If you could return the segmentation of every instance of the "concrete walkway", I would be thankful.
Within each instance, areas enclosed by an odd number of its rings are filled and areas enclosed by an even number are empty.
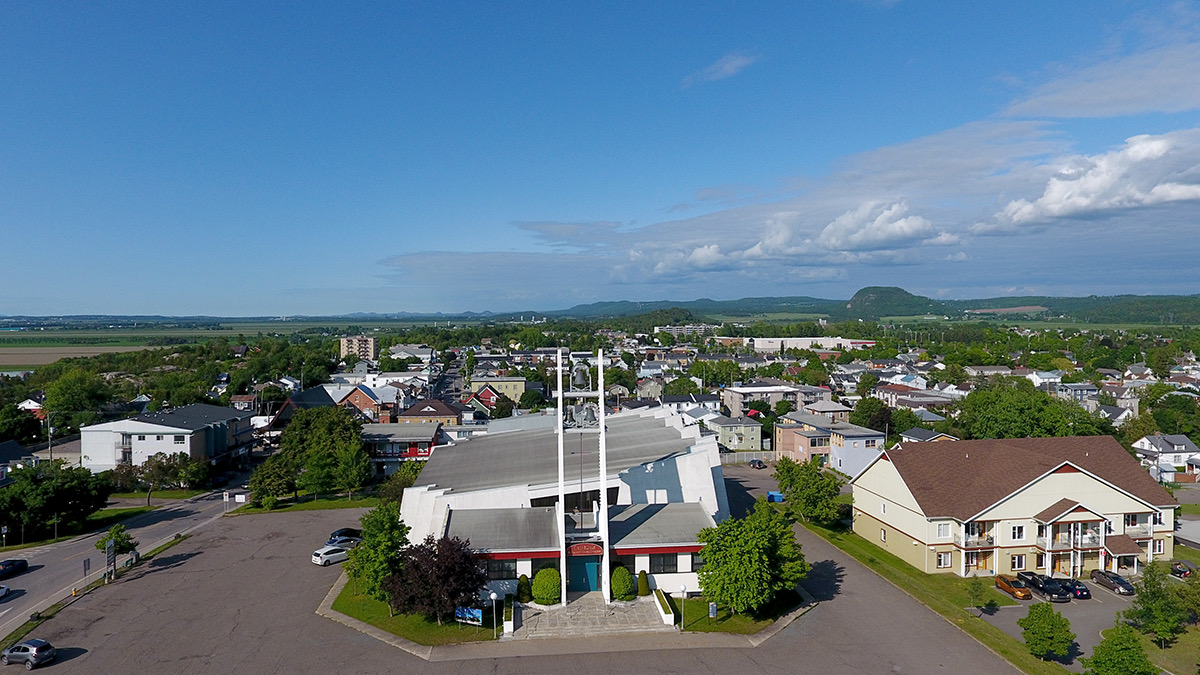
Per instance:
[[[646,597],[630,602],[616,602],[606,606],[600,591],[569,596],[567,605],[544,608],[527,607],[522,610],[521,623],[513,635],[514,639],[560,638],[602,634],[607,635],[628,633],[677,632],[672,626],[665,625],[653,603],[653,597]]]

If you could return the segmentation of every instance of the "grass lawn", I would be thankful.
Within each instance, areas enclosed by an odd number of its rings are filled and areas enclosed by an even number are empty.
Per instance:
[[[1190,503],[1186,504],[1181,504],[1180,507],[1182,513],[1192,515],[1200,515],[1200,504],[1193,504]]]
[[[378,497],[371,496],[348,499],[344,497],[324,497],[313,499],[306,499],[296,502],[290,499],[278,501],[274,509],[269,510],[261,506],[257,507],[247,504],[230,512],[230,515],[240,515],[264,513],[287,512],[351,508],[376,508],[380,502]]]
[[[343,589],[333,603],[333,609],[383,630],[421,645],[436,646],[465,642],[486,641],[494,639],[491,624],[492,619],[490,610],[485,609],[483,619],[485,627],[480,627],[458,624],[452,620],[440,626],[435,621],[419,615],[402,615],[390,616],[386,603],[354,593],[354,585],[351,581]]]
[[[1200,550],[1195,549],[1179,543],[1176,541],[1173,552],[1175,560],[1188,560],[1200,564]]]
[[[155,510],[145,506],[128,508],[103,509],[90,515],[82,527],[72,527],[62,526],[57,539],[50,538],[0,547],[0,552],[19,550],[70,539],[84,533],[109,528],[115,524],[135,516]],[[20,527],[11,527],[7,537],[7,541],[20,541]]]
[[[1146,653],[1154,665],[1172,673],[1180,674],[1196,672],[1197,662],[1200,657],[1200,627],[1191,626],[1187,632],[1183,634],[1167,649],[1160,649],[1152,635],[1141,635],[1142,642]]]
[[[208,490],[157,490],[151,493],[151,498],[170,499],[187,499],[208,492]],[[146,499],[146,492],[130,492],[126,493],[113,493],[109,498],[132,499]]]
[[[1024,673],[1060,675],[1067,672],[1062,666],[1055,663],[1042,661],[1030,655],[1024,644],[977,617],[967,596],[967,580],[948,574],[927,574],[918,570],[901,559],[850,531],[829,529],[812,523],[804,523],[805,527],[856,559],[987,646]],[[984,603],[993,600],[999,605],[1012,605],[1017,603],[989,583],[985,590]]]
[[[749,635],[759,632],[799,605],[803,600],[793,590],[780,595],[756,615],[734,614],[729,608],[718,606],[716,619],[712,620],[708,618],[708,600],[704,598],[689,598],[684,602],[683,617],[685,630],[700,632],[720,632]],[[678,599],[669,596],[669,602],[673,610],[678,613]]]

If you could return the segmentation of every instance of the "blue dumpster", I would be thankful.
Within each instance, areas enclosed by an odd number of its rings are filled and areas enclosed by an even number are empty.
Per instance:
[[[767,496],[768,502],[783,502],[783,496],[780,491],[768,491]]]

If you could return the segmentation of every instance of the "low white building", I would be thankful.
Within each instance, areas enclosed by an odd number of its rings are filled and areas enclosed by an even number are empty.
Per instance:
[[[204,459],[215,465],[246,454],[253,442],[252,412],[204,404],[193,404],[164,412],[148,413],[121,420],[83,427],[81,431],[81,465],[95,473],[113,469],[119,464],[141,465],[151,456],[159,453],[174,454],[183,452],[193,459]]]
[[[607,545],[611,567],[624,566],[633,574],[646,570],[652,586],[676,589],[682,584],[697,590],[698,532],[726,518],[729,510],[716,440],[668,409],[657,408],[606,415],[608,540],[602,539],[598,435],[568,431],[564,436],[565,489],[563,506],[558,504],[558,435],[554,425],[481,435],[437,450],[428,461],[416,484],[404,492],[401,517],[410,528],[409,541],[421,541],[427,536],[459,536],[488,561],[489,588],[501,594],[514,591],[519,574],[531,577],[544,566],[558,568],[565,555],[568,592],[600,590],[601,579],[612,572],[600,569]],[[559,519],[566,521],[565,545],[559,540]]]

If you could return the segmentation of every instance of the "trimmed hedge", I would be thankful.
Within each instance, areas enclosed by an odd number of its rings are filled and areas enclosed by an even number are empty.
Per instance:
[[[650,590],[647,572],[643,570],[638,573],[637,594],[640,597],[644,597],[650,595]]]
[[[518,579],[516,594],[516,598],[518,602],[526,603],[532,601],[532,592],[529,578],[526,574],[521,574]]]
[[[557,569],[545,568],[535,574],[532,585],[532,594],[534,601],[541,605],[551,605],[558,604],[561,599],[561,576]]]
[[[625,567],[616,567],[613,571],[611,581],[611,585],[612,595],[615,600],[627,601],[632,600],[636,597],[636,589],[633,577]]]

